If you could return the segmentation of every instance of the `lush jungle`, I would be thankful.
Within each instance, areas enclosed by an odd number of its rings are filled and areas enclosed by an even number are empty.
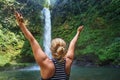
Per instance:
[[[34,60],[31,48],[29,43],[25,38],[19,28],[16,22],[14,15],[14,10],[18,11],[24,16],[25,22],[28,27],[28,28],[39,42],[41,46],[42,45],[43,39],[43,22],[41,18],[41,10],[45,7],[49,7],[50,11],[51,11],[52,29],[52,38],[60,37],[64,39],[68,43],[69,43],[73,36],[74,36],[79,25],[84,25],[84,29],[80,36],[80,37],[76,46],[75,59],[76,63],[82,65],[87,65],[87,64],[100,66],[111,65],[116,66],[120,66],[120,4],[120,0],[53,0],[54,2],[50,6],[42,5],[46,1],[44,0],[0,0],[0,65],[1,67],[15,65],[22,65],[25,63],[29,63],[34,62]]]

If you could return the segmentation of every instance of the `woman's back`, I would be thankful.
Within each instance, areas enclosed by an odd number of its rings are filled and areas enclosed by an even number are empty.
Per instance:
[[[54,65],[54,70],[50,69],[52,70],[48,69],[47,72],[48,70],[53,71],[51,72],[53,73],[49,72],[51,76],[50,78],[45,78],[41,80],[69,80],[69,73],[65,72],[67,71],[66,66],[66,60],[65,59],[62,61],[60,61],[56,59],[52,59],[52,61]],[[44,76],[44,75],[43,74],[43,76]]]

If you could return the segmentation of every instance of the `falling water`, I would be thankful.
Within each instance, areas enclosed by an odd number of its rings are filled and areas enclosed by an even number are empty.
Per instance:
[[[51,17],[49,8],[44,7],[42,11],[41,10],[42,16],[41,17],[44,23],[44,42],[43,40],[44,51],[49,58],[53,57],[51,55],[50,47],[51,43]],[[33,66],[22,69],[19,70],[40,70],[39,66],[35,64],[34,66],[33,64]],[[50,1],[48,0],[47,5],[50,5]]]
[[[44,7],[42,11],[42,12],[44,19],[44,42],[43,40],[44,51],[50,59],[51,57],[51,53],[50,49],[51,41],[51,17],[49,8]],[[50,5],[50,4],[49,0],[48,1],[48,5]]]

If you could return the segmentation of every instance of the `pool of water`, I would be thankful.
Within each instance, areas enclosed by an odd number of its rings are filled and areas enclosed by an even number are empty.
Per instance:
[[[71,72],[70,80],[120,80],[120,68],[107,68],[103,67],[99,68],[93,68],[83,67],[73,66]],[[0,80],[40,80],[40,75],[39,70],[34,69],[32,70],[23,70],[25,69],[21,70],[7,71],[1,71],[0,74]]]

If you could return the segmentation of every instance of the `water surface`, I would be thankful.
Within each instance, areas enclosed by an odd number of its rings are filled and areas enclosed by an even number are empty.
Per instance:
[[[120,68],[110,68],[106,67],[108,68],[103,67],[99,68],[93,68],[83,67],[73,66],[71,71],[71,75],[70,80],[120,80]],[[4,71],[0,72],[0,80],[40,80],[40,75],[39,70],[37,70],[33,69],[35,70],[20,70],[8,71]]]

